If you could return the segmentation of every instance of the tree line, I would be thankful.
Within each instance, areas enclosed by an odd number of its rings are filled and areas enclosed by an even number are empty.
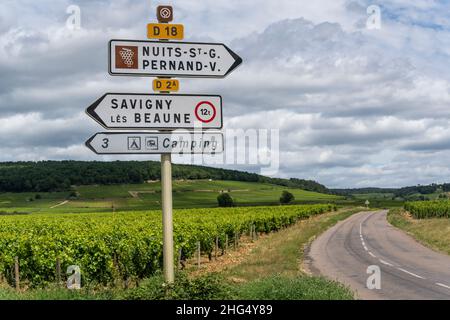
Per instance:
[[[399,188],[364,188],[342,189],[332,189],[330,190],[333,194],[346,196],[350,196],[354,194],[383,193],[392,193],[396,197],[405,197],[416,194],[420,194],[425,195],[432,194],[440,190],[444,192],[450,192],[450,183],[445,183],[443,184],[436,184],[424,185],[410,186]]]
[[[45,192],[68,191],[72,185],[87,185],[138,184],[150,180],[160,180],[160,163],[155,161],[116,161],[110,162],[90,161],[41,161],[39,162],[6,162],[0,163],[0,192]],[[275,184],[287,187],[297,188],[324,193],[330,193],[326,187],[314,181],[294,178],[290,179],[272,178],[259,175],[254,173],[225,169],[200,166],[175,164],[172,168],[173,179],[202,179],[225,180],[249,182],[262,182]]]

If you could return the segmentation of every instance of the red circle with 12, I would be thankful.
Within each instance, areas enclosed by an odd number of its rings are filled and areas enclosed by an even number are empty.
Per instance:
[[[207,101],[202,101],[198,103],[195,109],[195,115],[198,120],[204,123],[208,123],[214,120],[216,116],[216,109],[214,105],[211,102]],[[207,105],[210,107],[211,107],[213,112],[211,117],[208,119],[204,119],[199,116],[198,112],[200,107],[205,104]]]

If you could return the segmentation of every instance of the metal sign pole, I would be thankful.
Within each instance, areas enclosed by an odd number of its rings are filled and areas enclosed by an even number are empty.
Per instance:
[[[161,156],[161,191],[163,223],[163,269],[165,281],[168,283],[174,283],[174,252],[173,229],[173,213],[172,190],[172,174],[171,153],[163,153]],[[173,20],[173,8],[169,6],[157,6],[157,18],[159,23],[167,23]],[[159,41],[163,42],[169,40],[160,39]]]
[[[172,177],[171,158],[171,154],[161,154],[161,185],[162,203],[163,225],[163,267],[165,280],[168,284],[174,282],[174,254],[173,231],[172,195]]]

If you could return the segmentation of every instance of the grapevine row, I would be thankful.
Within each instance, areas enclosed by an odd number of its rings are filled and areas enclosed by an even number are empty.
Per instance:
[[[39,214],[23,216],[0,216],[0,273],[12,283],[14,276],[14,258],[19,257],[21,281],[25,281],[34,286],[43,285],[56,280],[55,261],[59,261],[63,270],[70,265],[77,265],[81,268],[83,283],[90,282],[106,284],[118,279],[126,279],[130,278],[141,279],[151,275],[162,266],[162,227],[160,210],[149,212],[136,212],[89,214]],[[293,224],[298,220],[336,209],[331,205],[310,205],[302,206],[196,209],[175,210],[174,215],[174,228],[175,252],[181,252],[184,259],[194,256],[199,241],[202,253],[211,253],[217,237],[221,248],[225,247],[225,239],[232,239],[246,232],[251,228],[260,233],[269,233]]]
[[[450,201],[438,200],[440,201],[423,201],[409,202],[405,203],[404,208],[411,213],[414,217],[418,219],[433,218],[450,218]]]

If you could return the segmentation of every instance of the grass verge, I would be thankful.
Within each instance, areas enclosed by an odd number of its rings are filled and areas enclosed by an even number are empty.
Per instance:
[[[404,231],[413,237],[422,244],[434,250],[450,255],[450,219],[446,218],[413,219],[404,209],[391,209],[388,214],[388,221],[394,226]]]
[[[240,263],[228,268],[222,273],[227,280],[236,284],[240,299],[256,299],[307,300],[352,299],[354,295],[349,289],[338,283],[324,278],[311,276],[305,273],[302,268],[305,247],[311,243],[313,239],[338,222],[345,219],[362,209],[345,209],[339,211],[316,216],[309,219],[300,221],[293,226],[268,236],[260,240],[249,255]]]

